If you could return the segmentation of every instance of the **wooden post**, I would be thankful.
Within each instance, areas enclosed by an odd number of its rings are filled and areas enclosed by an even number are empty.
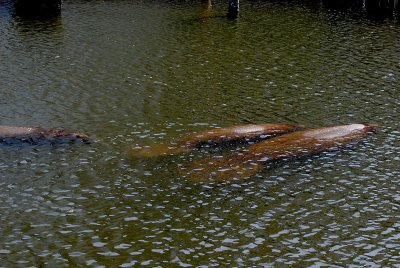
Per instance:
[[[211,0],[202,0],[202,1],[204,5],[202,9],[201,16],[201,18],[209,18],[211,16],[212,6]]]
[[[236,19],[238,17],[239,13],[239,0],[228,0],[228,18],[232,19]]]

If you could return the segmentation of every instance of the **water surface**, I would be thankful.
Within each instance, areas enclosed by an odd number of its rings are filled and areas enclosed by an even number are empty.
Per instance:
[[[202,3],[173,1],[64,1],[61,17],[43,19],[14,17],[11,4],[3,0],[0,4],[0,122],[6,125],[27,125],[49,127],[66,127],[88,133],[98,141],[91,145],[0,147],[0,235],[0,267],[65,267],[69,266],[116,267],[216,266],[336,266],[371,267],[400,265],[399,220],[400,198],[399,191],[399,126],[400,29],[395,19],[373,20],[364,14],[323,8],[311,5],[243,1],[241,18],[232,21],[225,18],[226,1],[216,1],[211,9]],[[171,157],[148,159],[129,157],[129,149],[169,140],[213,127],[244,123],[300,123],[308,127],[371,122],[382,125],[379,133],[354,148],[280,164],[245,181],[222,185],[210,183],[194,184],[185,179],[178,170],[197,159],[202,159],[229,152],[202,150]]]

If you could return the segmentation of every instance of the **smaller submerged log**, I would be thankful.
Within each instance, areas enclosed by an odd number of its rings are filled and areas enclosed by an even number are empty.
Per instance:
[[[44,144],[57,144],[61,143],[82,142],[90,142],[89,137],[85,134],[77,132],[73,132],[69,130],[56,128],[49,128],[27,127],[4,126],[0,126],[0,144],[12,145],[13,144],[29,144],[33,145]]]
[[[152,157],[166,155],[171,155],[186,152],[198,147],[205,145],[219,145],[228,143],[250,141],[260,139],[264,139],[276,136],[303,129],[301,126],[288,124],[250,124],[246,125],[236,125],[223,128],[217,128],[188,136],[170,144],[155,144],[145,148],[132,151],[133,155],[139,156]]]
[[[376,130],[377,126],[370,124],[352,124],[348,125],[320,128],[300,131],[284,135],[257,143],[237,153],[222,158],[196,162],[186,169],[188,178],[194,181],[203,181],[207,180],[218,181],[228,181],[236,179],[245,179],[253,175],[263,169],[265,164],[284,159],[288,159],[296,157],[303,157],[308,156],[329,150],[333,150],[363,139]]]

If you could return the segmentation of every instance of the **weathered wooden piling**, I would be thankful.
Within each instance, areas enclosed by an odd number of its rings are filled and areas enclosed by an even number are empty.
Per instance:
[[[233,19],[237,18],[239,14],[239,0],[228,0],[228,18]]]
[[[62,12],[61,11],[62,0],[14,0],[15,6],[15,11],[17,15],[26,16],[26,15],[31,16],[29,15],[36,16],[51,16],[58,15]]]

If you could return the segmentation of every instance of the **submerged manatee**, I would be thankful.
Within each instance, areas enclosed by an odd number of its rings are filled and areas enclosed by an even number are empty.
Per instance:
[[[243,179],[247,178],[261,170],[264,166],[264,164],[278,160],[296,157],[301,157],[308,156],[325,151],[336,149],[341,147],[363,139],[376,130],[377,125],[367,124],[352,124],[350,125],[336,126],[305,130],[287,134],[257,143],[237,153],[222,158],[196,162],[191,166],[187,168],[187,175],[191,180],[198,181],[210,180],[221,181],[227,181],[235,179]]]
[[[25,127],[5,126],[0,126],[0,144],[14,144],[23,143],[35,145],[38,144],[53,144],[75,142],[88,142],[90,141],[88,136],[82,133],[77,132],[73,132],[65,129],[51,128]]]
[[[247,125],[237,125],[221,128],[217,128],[188,136],[177,141],[178,142],[167,144],[155,144],[133,152],[133,155],[149,157],[152,157],[164,155],[171,155],[179,153],[187,152],[195,148],[206,144],[217,145],[232,142],[239,142],[258,139],[263,139],[284,134],[302,129],[304,128],[298,125],[284,124],[249,124]]]

